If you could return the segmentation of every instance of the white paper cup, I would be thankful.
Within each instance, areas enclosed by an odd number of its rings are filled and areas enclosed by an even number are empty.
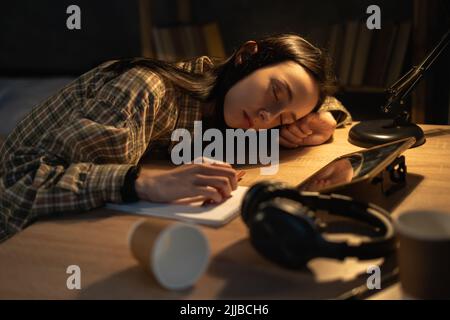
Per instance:
[[[193,225],[167,220],[157,219],[151,220],[145,219],[137,222],[130,231],[129,236],[129,246],[133,255],[153,278],[164,288],[171,290],[180,290],[188,288],[195,284],[205,271],[209,263],[210,251],[208,242],[201,230]]]
[[[443,213],[431,211],[410,211],[403,214],[395,221],[395,225],[400,244],[398,255],[400,278],[402,289],[406,297],[422,299],[450,299],[450,213]]]

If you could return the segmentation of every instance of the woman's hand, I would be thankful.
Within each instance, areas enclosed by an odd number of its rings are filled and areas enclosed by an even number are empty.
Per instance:
[[[333,116],[330,112],[313,112],[291,124],[283,126],[280,132],[280,144],[285,147],[290,148],[295,148],[300,146],[317,145],[321,144],[327,141],[333,134],[337,124]]]
[[[230,196],[231,192],[237,188],[237,171],[232,168],[230,164],[219,162],[211,162],[197,164],[186,164],[172,170],[161,173],[156,173],[152,170],[146,169],[142,169],[139,176],[135,182],[135,189],[140,199],[153,202],[167,202],[187,198],[196,198],[204,200],[211,200],[217,204]]]

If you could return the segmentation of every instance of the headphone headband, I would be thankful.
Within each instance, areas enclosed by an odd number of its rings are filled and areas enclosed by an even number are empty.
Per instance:
[[[375,227],[382,235],[373,237],[371,239],[362,241],[358,244],[351,244],[347,242],[339,242],[329,241],[322,237],[318,230],[315,238],[316,244],[314,256],[328,257],[342,260],[347,257],[355,257],[361,259],[372,259],[381,257],[395,249],[395,235],[393,225],[387,211],[373,204],[360,202],[355,200],[350,197],[335,194],[327,195],[314,192],[299,192],[298,190],[279,183],[263,182],[255,185],[248,191],[244,200],[242,210],[242,217],[249,227],[252,228],[252,217],[263,209],[264,214],[268,214],[272,211],[282,212],[284,214],[289,214],[286,206],[279,205],[283,199],[288,199],[296,202],[314,212],[319,210],[326,211],[330,214],[353,219]],[[300,209],[293,209],[296,219],[308,219],[295,213]]]

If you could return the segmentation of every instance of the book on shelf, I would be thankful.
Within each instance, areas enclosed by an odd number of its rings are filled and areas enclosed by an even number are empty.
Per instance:
[[[157,59],[168,61],[173,61],[182,60],[198,56],[205,55],[223,58],[225,57],[225,52],[221,34],[217,23],[213,22],[203,25],[198,25],[190,24],[178,25],[167,27],[153,27],[152,34],[153,43]]]
[[[345,35],[343,44],[342,55],[339,72],[338,79],[339,77],[341,85],[348,85],[350,80],[351,70],[352,66],[352,62],[354,58],[354,54],[357,41],[359,23],[356,21],[348,21],[345,26]]]
[[[402,73],[406,55],[409,43],[411,32],[412,27],[411,22],[405,21],[399,25],[398,30],[397,37],[395,43],[394,49],[388,70],[387,77],[385,84],[388,86],[390,86],[397,81],[400,77]]]
[[[198,48],[198,53],[203,54],[208,52],[207,49],[204,35],[203,34],[203,26],[195,25],[192,26],[193,30],[193,34],[194,44],[195,48]],[[223,51],[223,56],[224,58],[225,54]],[[221,38],[220,41],[222,41]]]
[[[170,41],[174,44],[175,48],[176,49],[175,54],[177,58],[178,59],[186,57],[186,58],[190,58],[192,54],[192,49],[190,46],[188,33],[189,31],[186,26],[180,26],[169,27],[170,32],[172,36],[169,40]]]
[[[411,21],[403,21],[399,23],[389,22],[384,23],[381,30],[371,30],[367,28],[365,22],[357,21],[348,21],[319,28],[314,28],[307,34],[307,38],[313,43],[322,48],[326,48],[333,62],[341,86],[345,88],[365,88],[372,92],[378,92],[394,83],[401,75],[406,59],[411,30]]]
[[[352,66],[350,79],[349,84],[352,86],[362,86],[364,83],[364,77],[368,60],[372,40],[373,32],[366,27],[365,23],[360,23],[358,27],[359,30],[355,47],[353,62]]]
[[[383,47],[384,49],[378,61],[379,65],[379,73],[376,78],[377,82],[377,86],[386,86],[386,79],[390,62],[395,44],[398,28],[398,26],[392,23],[384,27],[387,31],[386,32],[386,38],[384,42],[380,43],[380,47]]]
[[[218,24],[214,22],[215,23],[210,23],[203,26],[203,33],[206,44],[208,54],[215,57],[224,58],[225,56],[225,52],[221,33]]]
[[[332,58],[335,72],[340,71],[340,62],[342,54],[342,44],[344,40],[344,29],[343,25],[339,24],[335,24],[331,27],[329,40],[327,44],[328,53],[330,56]]]

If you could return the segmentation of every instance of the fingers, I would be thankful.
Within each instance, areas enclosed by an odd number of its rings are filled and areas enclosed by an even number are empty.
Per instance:
[[[284,126],[281,130],[280,136],[287,140],[288,141],[293,144],[298,144],[298,141],[305,137],[304,135],[298,137],[291,132],[285,127]]]
[[[308,135],[301,130],[299,128],[296,124],[292,124],[292,125],[287,126],[288,131],[290,132],[299,138],[304,138]]]
[[[287,126],[284,130],[282,129],[280,134],[285,140],[280,139],[280,143],[282,143],[288,147],[293,147],[293,145],[318,145],[323,143],[330,138],[336,126],[336,122],[332,114],[328,112],[323,112],[319,113],[312,113],[296,121],[293,125]]]
[[[219,191],[223,197],[224,198],[226,198],[230,196],[233,189],[232,188],[230,181],[227,177],[219,176],[215,176],[197,175],[194,180],[194,184],[201,186],[208,186],[213,187]]]
[[[309,118],[304,118],[299,121],[290,125],[285,126],[281,129],[280,136],[280,142],[284,147],[294,148],[304,144],[304,140],[308,138],[313,132],[309,125]]]
[[[215,166],[219,167],[228,168],[232,168],[232,167],[229,163],[221,162],[216,162],[209,164]]]
[[[295,148],[301,145],[305,145],[305,140],[312,134],[312,130],[309,128],[308,124],[300,123],[301,124],[296,123],[282,128],[280,135],[280,144],[286,147],[291,148]]]
[[[319,145],[325,142],[327,139],[328,138],[321,134],[313,134],[304,139],[304,145],[311,145],[311,146],[315,145]]]
[[[214,165],[222,167],[225,167],[232,168],[232,167],[229,163],[218,160],[213,159],[206,157],[197,157],[193,162],[193,163],[202,164],[202,163]]]
[[[334,129],[337,126],[337,122],[331,112],[328,111],[318,112],[318,118],[327,123],[330,127]]]
[[[213,199],[212,199],[201,195],[196,198],[202,198],[203,201],[206,197],[206,199],[203,203],[203,205],[206,205],[211,204],[215,202],[222,202],[220,201],[216,201]],[[246,172],[244,171],[239,171],[238,173],[238,177],[239,179],[243,177],[244,176]],[[221,195],[222,196],[222,200],[223,200],[223,196]]]
[[[280,136],[279,139],[280,144],[285,147],[290,148],[297,148],[298,146],[299,145],[295,144]]]
[[[306,121],[300,121],[297,125],[297,126],[304,134],[308,136],[312,134],[313,132],[310,127],[309,123],[311,118],[308,118],[304,120]]]
[[[201,164],[194,167],[194,171],[195,173],[208,176],[225,177],[228,179],[231,186],[232,190],[235,190],[237,187],[237,172],[233,168],[224,166],[205,164]]]
[[[201,196],[205,198],[206,199],[211,200],[217,203],[221,202],[223,199],[222,195],[221,194],[217,189],[210,187],[203,186],[199,186],[195,188],[196,194]]]

